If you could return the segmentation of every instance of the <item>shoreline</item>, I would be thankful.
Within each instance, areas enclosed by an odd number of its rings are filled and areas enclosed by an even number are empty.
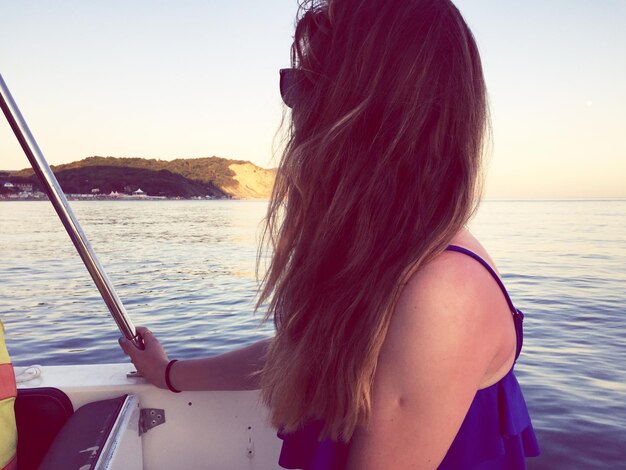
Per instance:
[[[87,194],[83,195],[78,195],[74,194],[70,195],[66,194],[66,200],[71,201],[175,201],[179,200],[184,201],[200,200],[205,201],[267,201],[269,198],[243,198],[231,197],[198,196],[189,198],[180,196],[175,197],[159,196],[110,196],[106,195],[96,196]],[[547,202],[622,202],[626,201],[626,197],[588,197],[584,198],[485,198],[480,203],[532,202],[536,203]],[[0,195],[0,202],[39,201],[50,201],[46,195],[36,196],[18,196],[8,197],[5,195]]]
[[[118,195],[114,196],[106,195],[76,194],[65,194],[67,201],[135,201],[158,200],[227,200],[234,199],[231,197],[199,196],[188,198],[178,196],[174,197],[160,196],[136,195]],[[0,201],[49,201],[48,196],[42,193],[35,195],[15,195],[11,197],[0,195]]]
[[[66,195],[66,199],[72,202],[77,201],[98,202],[109,201],[118,202],[128,202],[157,201],[267,201],[267,199],[259,198],[242,198],[224,197],[220,198],[216,197],[193,197],[189,198],[181,197],[149,196],[143,196],[135,197],[131,196],[125,197],[78,197]],[[9,198],[0,196],[0,202],[49,202],[49,197],[13,197]]]

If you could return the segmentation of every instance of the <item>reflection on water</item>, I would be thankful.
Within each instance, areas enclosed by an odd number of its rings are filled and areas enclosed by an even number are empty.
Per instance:
[[[626,201],[486,201],[471,226],[496,261],[516,305],[525,312],[525,345],[517,369],[543,450],[542,457],[528,461],[530,469],[561,469],[626,468],[626,314]],[[271,322],[261,326],[262,311],[252,316],[257,285],[254,274],[259,225],[267,205],[262,202],[226,201],[132,201],[124,202],[72,202],[76,213],[135,323],[149,325],[163,341],[172,357],[185,358],[229,349],[271,335]],[[0,204],[0,314],[7,327],[7,341],[15,362],[20,365],[125,362],[116,344],[117,329],[48,202],[8,202]]]
[[[176,357],[189,357],[201,350],[212,353],[267,336],[271,331],[271,324],[259,327],[262,314],[252,315],[256,290],[255,265],[258,226],[267,205],[262,202],[222,201],[129,201],[125,202],[72,202],[75,212],[132,318],[136,324],[147,324],[158,334]],[[0,203],[2,234],[0,273],[2,280],[0,311],[10,330],[9,341],[16,364],[106,363],[125,361],[116,344],[118,332],[79,258],[50,205],[39,202]]]

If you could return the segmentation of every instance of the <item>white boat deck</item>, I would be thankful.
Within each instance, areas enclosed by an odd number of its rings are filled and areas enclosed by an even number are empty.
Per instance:
[[[281,444],[275,430],[268,425],[266,408],[259,402],[259,391],[184,392],[177,394],[154,387],[141,378],[127,378],[126,374],[133,370],[132,364],[108,364],[106,365],[50,366],[42,367],[40,376],[30,381],[18,384],[18,388],[51,387],[63,390],[70,398],[75,409],[89,402],[130,394],[138,396],[141,408],[156,408],[165,410],[165,423],[150,430],[142,435],[143,461],[144,468],[150,470],[168,469],[265,470],[280,469],[277,463]],[[16,367],[16,376],[26,368]]]

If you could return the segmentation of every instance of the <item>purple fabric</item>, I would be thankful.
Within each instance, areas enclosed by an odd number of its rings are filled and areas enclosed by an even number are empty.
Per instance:
[[[285,434],[279,431],[278,436],[283,440],[283,444],[279,460],[279,465],[284,468],[289,469],[318,470],[342,470],[345,466],[349,448],[347,444],[342,443],[328,439],[322,441],[318,441],[318,437],[322,428],[322,421],[309,421],[305,427],[294,433],[290,434]]]
[[[438,470],[464,469],[487,470],[520,470],[526,468],[525,458],[539,455],[540,451],[520,386],[511,369],[498,383],[477,392],[465,418],[453,442]],[[350,445],[328,439],[319,441],[318,437],[323,425],[322,421],[310,421],[302,428],[293,434],[277,433],[283,442],[279,465],[287,469],[320,470],[339,470],[344,469]],[[473,252],[461,247],[450,245],[447,250],[466,254],[481,263],[491,274],[497,282],[506,298],[513,315],[517,337],[516,361],[520,354],[523,340],[522,328],[523,313],[515,308],[502,282],[489,264]]]

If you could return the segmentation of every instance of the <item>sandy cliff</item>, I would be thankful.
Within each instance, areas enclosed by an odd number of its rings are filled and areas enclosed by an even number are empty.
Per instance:
[[[237,199],[269,199],[274,182],[275,175],[274,171],[258,167],[250,163],[245,163],[234,163],[229,165],[229,169],[235,173],[233,177],[235,184],[222,186],[222,190]]]

